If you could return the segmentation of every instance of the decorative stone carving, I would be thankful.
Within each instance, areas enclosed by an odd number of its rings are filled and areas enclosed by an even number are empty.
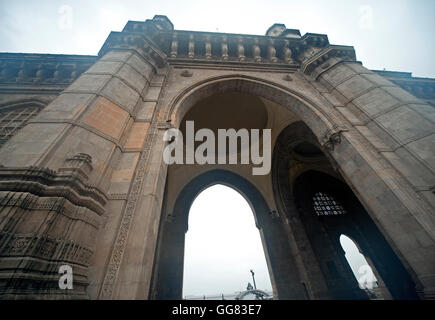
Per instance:
[[[243,61],[245,60],[244,49],[243,40],[244,39],[240,38],[239,37],[237,46],[238,50],[238,57],[239,61]]]
[[[192,33],[189,37],[188,52],[188,56],[189,58],[193,58],[194,56],[194,48],[195,46],[194,41],[194,37]]]
[[[281,36],[286,29],[286,27],[284,24],[280,24],[276,23],[270,27],[266,32],[266,36],[272,36],[276,37]]]
[[[228,60],[228,50],[227,39],[224,35],[224,37],[222,37],[222,45],[221,43],[222,49],[222,56],[223,60]]]
[[[335,145],[339,144],[341,141],[341,136],[342,132],[347,131],[347,129],[341,127],[335,126],[324,134],[321,140],[321,143],[324,148],[328,150],[334,150]]]
[[[185,70],[183,71],[179,74],[183,77],[192,77],[193,73],[192,72],[188,70]]]
[[[207,59],[211,59],[212,55],[211,54],[211,45],[210,38],[208,35],[206,38],[205,49],[206,60]]]
[[[55,55],[33,54],[0,53],[0,83],[11,83],[32,85],[36,83],[41,84],[49,83],[58,86],[65,87],[71,83],[77,76],[89,68],[97,59],[97,57],[68,55]]]
[[[322,49],[317,49],[317,52],[309,58],[304,61],[301,68],[301,71],[310,76],[314,69],[315,69],[319,66],[323,70],[330,66],[325,64],[324,69],[322,66],[329,58],[336,57],[349,60],[354,61],[356,60],[355,53],[353,47],[343,46],[333,46],[331,45],[326,48]]]
[[[146,58],[149,63],[153,64],[155,68],[159,68],[163,67],[166,63],[167,58],[166,54],[159,50],[151,40],[141,33],[129,32],[123,32],[111,32],[109,36],[106,40],[103,46],[99,52],[99,56],[103,56],[105,54],[109,51],[114,49],[125,50],[131,49],[135,50],[140,54]]]
[[[59,172],[77,172],[85,179],[87,179],[89,174],[93,170],[92,163],[92,158],[90,155],[83,153],[79,153],[71,158],[67,158],[64,163],[65,163],[65,167],[59,169]]]
[[[177,55],[178,46],[178,42],[176,33],[174,33],[173,36],[171,47],[171,51],[170,56],[171,58],[175,58]]]
[[[268,52],[268,59],[273,62],[277,62],[278,60],[276,56],[276,50],[274,45],[274,41],[272,40],[269,41]]]
[[[284,43],[285,43],[283,50],[283,53],[284,61],[288,63],[292,63],[293,62],[292,57],[292,52],[289,48],[289,41],[285,41]]]
[[[0,167],[0,214],[5,219],[0,229],[0,259],[6,258],[16,266],[12,282],[4,266],[0,264],[0,298],[17,298],[34,296],[51,299],[59,297],[77,299],[87,298],[86,290],[87,282],[87,268],[94,250],[88,245],[93,245],[107,199],[101,191],[86,184],[87,176],[92,171],[91,156],[80,153],[65,160],[65,167],[56,172],[46,168],[31,167],[25,168]],[[58,274],[59,266],[65,264],[70,265],[74,272],[74,281],[73,290],[63,291],[58,287]]]
[[[293,81],[292,77],[288,74],[286,74],[283,78],[284,80],[289,81]]]
[[[254,60],[257,62],[261,62],[261,50],[259,46],[259,42],[258,39],[255,39],[254,41],[253,50],[252,48],[253,52]]]

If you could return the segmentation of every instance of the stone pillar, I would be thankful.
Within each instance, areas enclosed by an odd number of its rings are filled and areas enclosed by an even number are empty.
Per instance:
[[[0,155],[0,192],[0,235],[1,239],[0,292],[7,298],[48,297],[96,298],[100,278],[104,275],[105,265],[115,235],[109,233],[102,236],[98,231],[101,225],[115,225],[123,205],[113,200],[127,198],[136,165],[143,162],[143,147],[155,105],[150,103],[160,91],[160,87],[156,91],[155,76],[156,70],[164,65],[165,56],[151,45],[141,34],[112,33],[100,52],[101,58],[65,90],[33,120],[28,123],[21,131],[5,144]],[[74,289],[70,291],[60,290],[58,286],[58,266],[63,264],[72,265],[74,277]],[[87,276],[91,265],[91,276]],[[142,173],[137,169],[136,176]],[[90,291],[87,285],[91,282]]]
[[[286,63],[291,63],[293,62],[292,57],[292,52],[290,48],[289,47],[289,42],[290,41],[286,40],[283,48],[283,58]]]
[[[238,39],[237,47],[238,57],[239,61],[243,61],[245,60],[244,49],[243,39],[241,38]]]
[[[339,166],[343,176],[354,186],[362,202],[414,279],[421,298],[435,298],[435,220],[433,214],[435,210],[435,198],[433,192],[435,181],[435,151],[434,142],[435,132],[433,107],[420,100],[379,75],[365,68],[359,63],[355,61],[353,49],[348,47],[330,46],[313,56],[305,59],[301,69],[315,82],[321,83],[325,89],[321,94],[335,107],[349,124],[350,131],[342,133],[341,140],[332,141],[331,154]],[[359,154],[350,153],[350,144]]]
[[[178,50],[178,41],[176,33],[174,33],[172,38],[171,49],[170,57],[172,58],[176,58]]]
[[[165,184],[167,167],[162,158],[164,144],[163,136],[166,125],[158,126],[154,123],[150,128],[150,132],[140,157],[135,176],[132,182],[132,187],[120,216],[117,221],[119,226],[107,266],[99,295],[99,299],[147,299],[148,297],[153,266],[163,197]]]
[[[206,59],[211,59],[212,55],[211,54],[211,45],[210,36],[208,36],[206,37],[205,48],[205,53]]]
[[[255,61],[257,62],[261,62],[261,50],[259,46],[259,42],[258,39],[255,39],[254,42],[252,52],[253,50],[253,56]]]
[[[191,35],[189,35],[188,52],[188,56],[189,58],[193,58],[194,56],[194,48],[195,46],[194,41],[194,37],[192,33]]]
[[[222,45],[221,43],[222,56],[223,60],[228,60],[228,48],[227,39],[226,37],[222,37]]]
[[[276,52],[275,45],[273,40],[271,40],[269,41],[268,50],[268,59],[272,62],[277,62],[278,60],[276,56]]]

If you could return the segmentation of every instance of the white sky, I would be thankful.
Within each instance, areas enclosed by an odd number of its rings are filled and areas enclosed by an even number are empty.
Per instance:
[[[289,28],[299,29],[302,34],[309,32],[327,34],[331,43],[355,46],[357,58],[369,69],[382,69],[413,72],[413,76],[435,77],[435,63],[433,57],[435,46],[433,31],[435,30],[435,0],[362,0],[321,1],[317,0],[245,1],[224,0],[216,1],[193,0],[181,1],[170,1],[166,0],[150,1],[143,0],[123,1],[106,0],[102,1],[78,0],[73,1],[57,0],[18,0],[12,1],[0,0],[0,51],[17,52],[55,53],[96,55],[107,37],[110,31],[121,31],[128,20],[144,21],[151,18],[156,14],[166,15],[178,30],[214,31],[236,33],[263,34],[274,23],[283,23]],[[62,6],[69,5],[72,10],[72,23],[70,27],[62,23]]]
[[[0,52],[58,53],[96,55],[111,31],[121,31],[128,20],[144,21],[158,14],[167,15],[177,30],[213,31],[233,33],[263,34],[273,23],[284,23],[288,28],[299,29],[302,34],[309,32],[327,34],[332,44],[351,45],[355,47],[357,58],[368,68],[413,72],[414,76],[435,77],[435,64],[433,54],[435,47],[434,35],[435,27],[435,0],[371,0],[311,1],[307,0],[259,1],[206,1],[202,0],[176,1],[161,0],[155,1],[133,0],[116,1],[112,0],[97,1],[81,0],[70,1],[18,0],[12,1],[0,0]],[[199,195],[192,208],[189,231],[186,236],[186,251],[185,294],[205,294],[228,293],[243,290],[251,279],[249,269],[255,269],[258,288],[271,289],[259,234],[254,224],[251,210],[245,200],[234,190],[221,186],[214,186]],[[218,239],[216,244],[206,243],[210,238]],[[70,7],[71,21],[64,18]],[[194,240],[201,235],[203,240]]]
[[[242,195],[233,189],[222,185],[214,185],[200,193],[193,203],[189,215],[189,228],[186,234],[185,251],[185,259],[183,289],[183,296],[190,295],[198,295],[229,294],[246,290],[248,282],[253,285],[250,269],[254,269],[257,288],[263,290],[272,291],[267,267],[259,231],[256,227],[253,213],[249,205]]]

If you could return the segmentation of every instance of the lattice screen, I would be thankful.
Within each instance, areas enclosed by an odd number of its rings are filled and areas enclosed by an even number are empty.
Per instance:
[[[11,109],[3,111],[0,110],[0,147],[15,134],[16,134],[18,130],[25,126],[26,123],[39,112],[40,109],[36,106],[29,106],[27,107],[20,107],[15,109]]]
[[[341,215],[346,213],[346,211],[340,203],[332,196],[324,192],[317,192],[313,197],[313,206],[315,213],[319,216],[337,215]]]

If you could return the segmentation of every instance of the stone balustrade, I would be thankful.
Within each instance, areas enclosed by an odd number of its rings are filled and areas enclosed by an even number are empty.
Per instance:
[[[327,37],[323,35],[308,34],[299,39],[290,39],[283,37],[255,36],[232,34],[182,31],[161,32],[154,35],[156,41],[171,60],[180,59],[204,60],[254,63],[297,64],[301,61],[302,53],[309,47],[313,47],[321,48],[328,45]]]
[[[179,30],[174,30],[173,25],[163,16],[158,16],[144,22],[136,21],[129,21],[123,30],[122,34],[141,34],[151,39],[162,52],[166,54],[169,60],[202,60],[253,63],[298,65],[320,49],[329,46],[327,35],[308,33],[301,37],[299,30],[290,29],[274,30],[268,30],[266,36],[233,34],[212,32],[199,32]],[[283,27],[283,25],[276,25],[275,27]]]
[[[0,53],[0,83],[24,83],[31,84],[35,83],[58,84],[68,84],[72,82],[81,74],[85,71],[96,61],[97,57],[95,56],[56,55],[46,54],[26,54]]]

